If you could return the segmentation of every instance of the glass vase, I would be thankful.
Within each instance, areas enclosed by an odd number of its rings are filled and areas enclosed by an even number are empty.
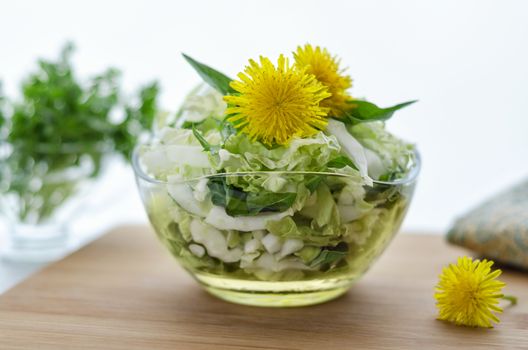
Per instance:
[[[7,243],[1,251],[2,258],[6,260],[24,262],[44,262],[59,259],[68,252],[69,240],[69,234],[68,225],[75,213],[81,206],[87,192],[93,183],[94,168],[93,159],[81,156],[75,147],[65,146],[58,151],[51,152],[43,146],[39,153],[24,159],[17,158],[16,150],[11,152],[12,158],[8,158],[0,170],[0,187],[2,195],[0,197],[0,210],[7,224]],[[48,152],[53,156],[47,157]]]

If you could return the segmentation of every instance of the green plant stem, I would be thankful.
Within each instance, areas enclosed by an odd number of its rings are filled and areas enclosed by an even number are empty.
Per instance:
[[[510,295],[504,295],[501,297],[504,301],[505,300],[509,301],[512,306],[516,305],[518,302],[518,298],[514,296]]]

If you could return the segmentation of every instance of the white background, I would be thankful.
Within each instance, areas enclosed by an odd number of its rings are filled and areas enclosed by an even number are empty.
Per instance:
[[[414,204],[405,223],[405,230],[444,233],[454,218],[495,192],[528,175],[528,122],[528,2],[517,1],[190,1],[22,1],[0,2],[0,78],[8,95],[15,96],[21,78],[34,67],[36,57],[55,57],[65,40],[73,40],[79,48],[74,58],[80,75],[86,77],[112,65],[124,70],[124,85],[130,90],[152,79],[159,79],[163,88],[163,107],[174,112],[187,91],[200,80],[179,54],[185,52],[233,76],[243,68],[248,59],[264,55],[274,58],[280,53],[290,53],[298,44],[310,43],[324,46],[340,57],[354,80],[353,94],[386,105],[418,98],[419,103],[398,113],[388,126],[393,132],[417,144],[425,160]],[[86,214],[80,225],[86,231],[94,231],[102,225],[120,222],[147,222],[134,186],[130,170],[116,167],[105,181],[101,196],[108,209],[96,216]]]

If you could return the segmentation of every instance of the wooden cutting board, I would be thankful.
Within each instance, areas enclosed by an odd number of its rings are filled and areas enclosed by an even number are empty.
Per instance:
[[[268,309],[229,304],[208,295],[184,272],[157,241],[151,230],[143,227],[124,227],[115,230],[87,247],[33,276],[0,297],[0,349],[282,349],[414,349],[475,348],[528,349],[528,273],[506,271],[502,279],[508,283],[506,292],[519,296],[519,305],[505,309],[501,323],[495,329],[478,329],[458,327],[434,319],[436,314],[432,293],[441,267],[465,252],[457,248],[448,247],[440,236],[416,235],[400,235],[368,274],[344,296],[326,304],[302,308]]]

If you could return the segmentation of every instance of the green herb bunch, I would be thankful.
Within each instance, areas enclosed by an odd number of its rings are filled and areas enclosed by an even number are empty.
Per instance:
[[[118,154],[128,160],[138,138],[151,128],[158,110],[159,85],[156,81],[140,88],[137,96],[125,97],[120,84],[120,71],[111,68],[84,83],[76,75],[72,65],[73,44],[68,43],[63,48],[57,61],[39,59],[37,69],[26,78],[22,84],[21,99],[17,101],[0,100],[0,140],[2,163],[0,170],[0,189],[15,200],[15,211],[20,221],[41,222],[47,218],[76,191],[79,179],[74,176],[58,176],[70,170],[81,168],[88,169],[85,177],[95,177],[100,173],[105,157]]]

